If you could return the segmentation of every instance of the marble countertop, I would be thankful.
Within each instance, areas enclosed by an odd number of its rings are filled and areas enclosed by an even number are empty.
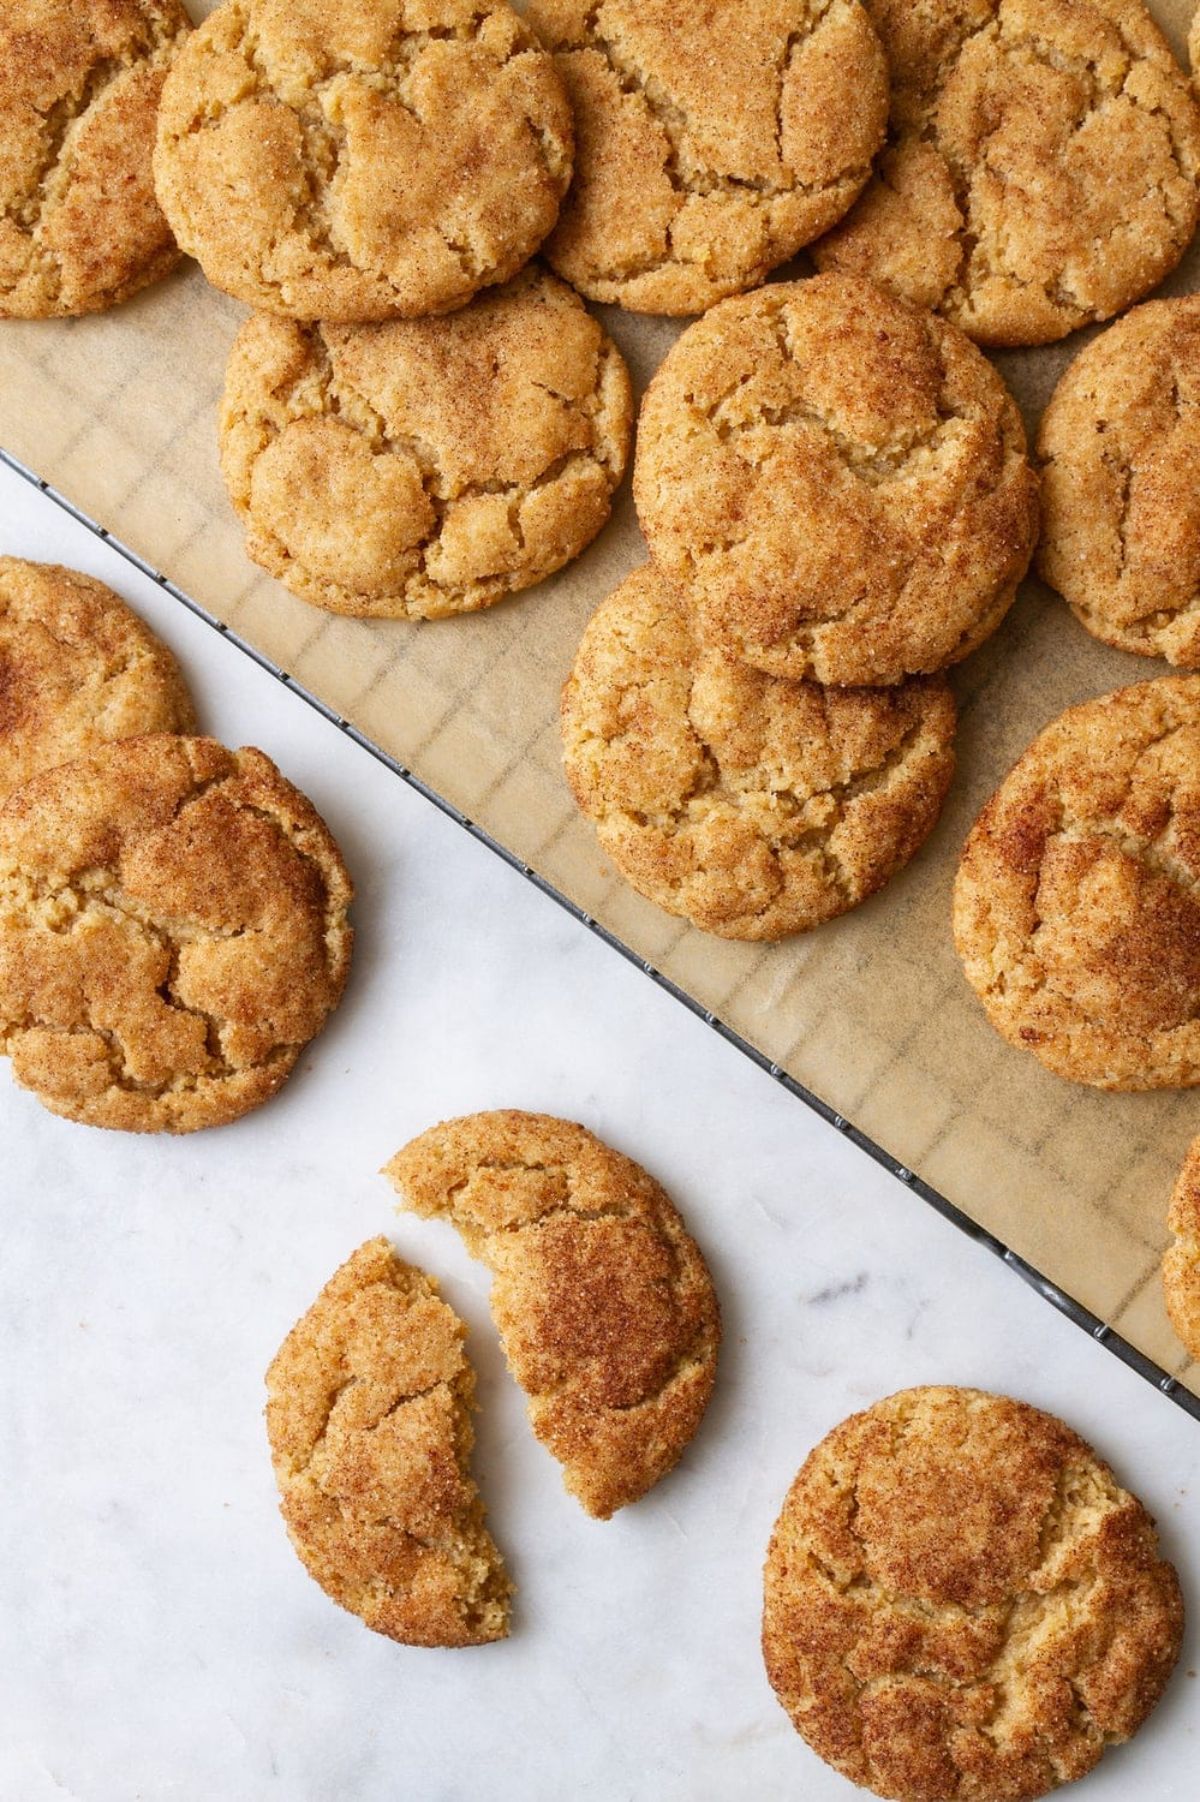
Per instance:
[[[123,592],[181,655],[207,728],[230,743],[259,743],[315,801],[339,838],[358,885],[356,963],[345,1003],[280,1096],[246,1122],[176,1141],[105,1134],[54,1119],[0,1071],[4,1254],[0,1261],[0,1449],[0,1799],[4,1802],[393,1802],[724,1801],[742,1795],[845,1802],[857,1792],[807,1751],[770,1693],[758,1650],[761,1557],[786,1486],[811,1445],[846,1413],[911,1382],[951,1381],[1004,1390],[1062,1414],[1100,1448],[1156,1515],[1194,1614],[1178,1676],[1148,1728],[1073,1791],[1085,1802],[1195,1802],[1200,1698],[1200,1428],[623,960],[45,498],[0,467],[0,550],[88,568]],[[577,1117],[650,1168],[673,1194],[710,1258],[727,1334],[717,1396],[684,1464],[648,1498],[607,1524],[588,1520],[561,1488],[557,1466],[533,1440],[488,1323],[485,1278],[448,1227],[396,1215],[378,1166],[413,1133],[448,1115],[503,1104]],[[468,1323],[481,1405],[475,1467],[519,1593],[509,1642],[463,1653],[400,1649],[330,1604],[298,1565],[279,1523],[262,1422],[262,1374],[281,1337],[345,1255],[379,1231],[436,1274]]]

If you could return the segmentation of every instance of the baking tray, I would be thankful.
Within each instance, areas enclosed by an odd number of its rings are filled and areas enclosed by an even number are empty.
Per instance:
[[[949,935],[949,895],[959,849],[977,809],[1033,735],[1066,705],[1166,669],[1096,644],[1049,591],[1030,581],[1000,632],[953,676],[961,710],[958,777],[944,816],[923,852],[881,894],[840,920],[775,946],[733,944],[704,935],[639,898],[609,868],[561,776],[556,699],[590,611],[645,554],[625,485],[611,524],[581,560],[537,589],[478,615],[428,624],[340,619],[305,605],[249,563],[217,472],[215,417],[228,347],[244,313],[189,266],[112,313],[74,321],[6,322],[0,332],[0,444],[4,460],[518,870],[763,1068],[1194,1417],[1200,1418],[1200,1368],[1187,1362],[1167,1323],[1158,1282],[1168,1196],[1184,1151],[1200,1125],[1200,1097],[1185,1093],[1112,1097],[1061,1082],[995,1036],[962,977]],[[996,356],[1032,427],[1057,376],[1092,333],[1051,348]],[[642,388],[678,332],[679,324],[600,310]],[[1152,7],[1180,47],[1191,7],[1164,0]],[[1200,287],[1200,254],[1194,249],[1165,292]]]

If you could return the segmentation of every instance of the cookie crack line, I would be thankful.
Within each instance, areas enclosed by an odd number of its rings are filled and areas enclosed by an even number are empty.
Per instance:
[[[55,924],[39,922],[39,930],[68,938],[91,928],[98,907],[105,918],[115,917],[137,928],[144,940],[157,945],[169,957],[168,973],[154,991],[174,1013],[201,1021],[206,1025],[206,1053],[218,1066],[201,1072],[183,1073],[158,1084],[133,1077],[129,1071],[127,1046],[116,1028],[99,1025],[92,1017],[93,1002],[86,996],[87,1022],[65,1026],[30,1016],[0,1029],[0,1044],[28,1030],[63,1032],[69,1037],[95,1033],[120,1059],[120,1069],[110,1057],[121,1090],[157,1097],[238,1075],[247,1067],[230,1064],[223,1050],[223,1030],[229,1023],[202,1009],[182,1002],[173,988],[181,945],[171,934],[171,926],[157,921],[135,906],[116,885],[99,891],[67,882],[35,890],[30,898],[58,904],[70,898],[76,910],[72,916]],[[264,1059],[257,1060],[255,1068],[292,1054],[298,1045],[279,1040]],[[204,932],[203,939],[234,939],[257,931],[245,927],[240,932]],[[211,1040],[215,1032],[219,1048],[214,1052]]]
[[[557,46],[556,54],[571,55],[599,51],[617,79],[622,95],[640,98],[667,140],[668,154],[664,169],[675,195],[682,200],[724,192],[742,193],[755,206],[768,206],[795,193],[812,194],[854,179],[864,173],[861,168],[842,170],[827,183],[803,182],[795,178],[780,184],[763,179],[722,174],[686,160],[681,134],[689,122],[686,111],[672,102],[655,78],[646,74],[602,24],[603,0],[588,13],[581,38]],[[789,33],[778,64],[779,87],[775,109],[775,135],[777,150],[782,164],[782,90],[796,47],[810,37],[838,0],[817,0],[809,6],[810,21],[806,30]],[[670,250],[663,257],[622,267],[621,280],[646,275],[681,259]]]
[[[496,1271],[489,1250],[490,1241],[538,1234],[548,1221],[559,1217],[588,1223],[610,1218],[644,1225],[671,1264],[670,1293],[676,1303],[690,1285],[681,1257],[681,1240],[686,1242],[686,1229],[663,1224],[653,1207],[617,1201],[607,1206],[580,1206],[573,1200],[578,1190],[578,1177],[572,1164],[512,1159],[478,1159],[469,1173],[448,1186],[433,1212],[462,1234],[471,1252]],[[561,1179],[568,1198],[525,1218],[483,1227],[470,1217],[458,1219],[454,1202],[469,1189],[480,1173],[514,1174],[518,1172]],[[592,1403],[601,1413],[629,1415],[655,1407],[691,1370],[703,1368],[712,1339],[712,1325],[700,1313],[690,1339],[674,1353],[670,1367],[650,1390],[631,1403]],[[586,1398],[587,1378],[577,1369],[568,1371],[560,1380],[528,1392],[536,1410],[583,1388]],[[405,1191],[392,1161],[382,1170],[405,1200]]]
[[[1076,55],[1026,17],[1022,7],[1014,19],[1003,0],[994,0],[985,18],[946,45],[923,79],[905,81],[899,102],[893,104],[883,158],[876,175],[882,186],[898,193],[887,163],[908,144],[921,143],[937,155],[949,181],[957,212],[958,268],[944,281],[936,305],[964,321],[975,315],[978,285],[995,277],[1013,289],[1038,295],[1066,321],[1064,332],[1129,304],[1130,296],[1112,310],[1077,293],[1062,271],[1030,274],[1017,268],[1002,224],[985,235],[976,225],[976,172],[985,168],[991,179],[1009,187],[1008,175],[989,158],[988,143],[1005,125],[1003,111],[974,148],[970,168],[963,164],[938,118],[941,97],[973,43],[990,38],[995,68],[986,72],[994,87],[1000,69],[1020,73],[1022,56],[1053,73],[1073,77],[1087,88],[1077,118],[1062,121],[1065,145],[1121,102],[1160,125],[1169,165],[1188,191],[1179,197],[1172,192],[1172,176],[1146,177],[1146,193],[1155,196],[1171,235],[1160,277],[1174,264],[1194,229],[1196,208],[1187,195],[1194,195],[1200,154],[1186,143],[1173,110],[1151,95],[1138,93],[1135,77],[1144,66],[1165,77],[1177,77],[1179,98],[1186,102],[1185,80],[1172,59],[1132,41],[1122,21],[1103,8],[1103,23],[1119,40],[1119,54]],[[1105,238],[1098,234],[1089,245],[1092,262],[1101,256]],[[1013,342],[1002,322],[997,343]],[[985,306],[981,330],[990,336]]]
[[[552,486],[572,469],[593,467],[600,471],[610,492],[615,486],[617,447],[613,448],[595,428],[603,405],[603,373],[618,353],[607,344],[599,347],[596,385],[581,401],[563,398],[544,383],[534,383],[565,405],[573,416],[587,422],[598,442],[565,451],[551,458],[537,475],[524,481],[479,480],[455,484],[447,479],[434,448],[414,434],[397,431],[344,372],[337,369],[320,323],[304,329],[307,342],[317,349],[321,387],[316,402],[286,418],[281,427],[259,414],[268,437],[254,454],[251,467],[292,425],[329,417],[355,433],[374,454],[406,455],[415,464],[432,517],[428,530],[408,548],[418,564],[398,594],[404,595],[415,574],[439,595],[459,594],[463,583],[439,579],[428,570],[428,557],[441,539],[451,506],[485,495],[505,497],[509,501],[508,522],[520,549],[526,549],[521,507],[533,496]],[[467,586],[474,589],[500,581],[507,587],[513,572],[499,571],[474,575]],[[302,370],[282,404],[290,405],[306,380]],[[345,410],[346,399],[368,417],[368,426]],[[280,553],[291,562],[300,561],[272,534]],[[238,416],[249,419],[243,408]]]
[[[232,110],[250,98],[286,109],[298,119],[306,152],[303,176],[304,192],[294,195],[290,225],[280,229],[267,247],[273,253],[287,230],[301,236],[316,258],[326,258],[336,267],[368,274],[396,295],[404,295],[404,285],[382,267],[362,268],[336,239],[329,209],[346,133],[331,118],[326,101],[349,79],[386,93],[427,130],[432,122],[411,102],[408,91],[422,57],[436,44],[455,43],[473,46],[488,18],[486,11],[473,14],[459,26],[398,30],[396,57],[370,63],[327,47],[320,48],[324,71],[310,86],[313,99],[302,104],[283,99],[279,91],[279,74],[264,53],[261,41],[249,16],[244,18],[237,46],[249,76],[254,78],[253,92],[211,102],[191,120],[183,136],[215,130]],[[492,265],[452,237],[440,217],[434,223],[445,246],[457,259],[468,282],[480,282]],[[563,174],[562,157],[553,155],[551,141],[542,123],[527,117],[523,123],[545,173],[557,182]],[[522,25],[523,42],[519,37],[502,57],[489,50],[494,75],[525,57],[546,54]],[[267,257],[258,272],[259,283],[285,300],[296,277],[282,278],[267,273]],[[324,169],[324,190],[317,188],[315,166],[332,163]],[[307,154],[317,144],[316,156]]]

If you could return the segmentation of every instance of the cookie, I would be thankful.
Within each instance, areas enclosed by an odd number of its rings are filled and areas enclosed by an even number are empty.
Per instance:
[[[582,551],[604,524],[627,460],[632,411],[629,376],[620,353],[567,286],[534,264],[504,288],[480,298],[450,318],[354,326],[304,325],[259,314],[243,325],[230,359],[220,423],[222,469],[233,504],[246,524],[248,553],[297,594],[336,613],[432,619],[485,607],[548,576]]]
[[[713,1387],[720,1332],[718,1308],[706,1264],[669,1197],[643,1169],[570,1121],[503,1109],[444,1122],[411,1142],[392,1159],[385,1172],[410,1210],[448,1219],[493,1273],[491,1305],[510,1368],[527,1395],[533,1431],[563,1466],[565,1485],[590,1515],[603,1519],[640,1497],[675,1465],[699,1425]]]
[[[578,138],[573,185],[545,252],[556,269],[587,296],[640,312],[678,315],[701,312],[721,298],[747,290],[840,219],[864,187],[886,128],[889,80],[881,47],[859,0],[753,0],[716,0],[700,8],[659,0],[533,0],[526,15],[550,50],[574,108]]]
[[[763,1647],[769,1679],[797,1729],[816,1753],[850,1780],[896,1802],[1027,1802],[1092,1769],[1108,1745],[1131,1738],[1158,1702],[1180,1651],[1184,1611],[1175,1570],[1161,1558],[1152,1519],[1099,1457],[1065,1424],[1023,1403],[969,1389],[934,1387],[903,1391],[844,1421],[810,1454],[789,1491],[773,1533],[766,1563]]]
[[[267,1372],[267,1428],[283,1516],[294,1548],[309,1573],[329,1596],[375,1631],[408,1645],[455,1647],[488,1643],[508,1635],[510,1585],[501,1557],[484,1523],[484,1509],[469,1469],[475,1377],[464,1351],[465,1328],[430,1277],[396,1257],[385,1238],[368,1241],[340,1268],[287,1337]]]
[[[953,664],[976,648],[1001,622],[1031,557],[1037,533],[1037,490],[1017,409],[997,372],[957,329],[856,278],[835,276],[777,285],[720,304],[682,334],[647,391],[639,425],[633,494],[655,561],[690,589],[703,642],[775,675],[839,685],[886,684]]]
[[[0,318],[77,315],[109,308],[168,272],[178,259],[176,244],[155,198],[151,163],[156,116],[165,73],[190,24],[179,0],[8,0],[0,13]]]
[[[698,644],[684,593],[651,564],[633,573],[597,611],[585,634],[561,702],[565,770],[579,807],[595,824],[602,849],[638,893],[709,932],[736,939],[770,940],[808,929],[852,908],[881,887],[919,848],[937,820],[954,768],[955,705],[944,678],[917,678],[887,689],[833,689],[772,677]]]
[[[0,557],[0,801],[38,771],[90,754],[109,741],[149,733],[194,731],[192,703],[173,655],[111,589],[93,578],[63,567]]]
[[[964,968],[993,1025],[1011,1044],[1031,1051],[1055,1074],[1104,1089],[1131,1091],[1200,1083],[1200,676],[1141,683],[1067,710],[1038,736],[982,811],[965,845],[954,892],[954,933]]]
[[[443,313],[518,272],[554,225],[571,173],[573,129],[569,106],[551,60],[505,0],[253,0],[226,0],[192,36],[165,83],[153,166],[159,199],[178,239],[214,285],[253,306],[290,318],[344,323]]]
[[[152,735],[116,743],[30,779],[0,807],[0,1048],[11,1056],[14,1076],[53,1112],[83,1123],[131,1131],[190,1131],[233,1121],[276,1093],[341,996],[351,952],[350,882],[335,843],[315,810],[258,749],[231,752],[210,739]]]
[[[938,309],[980,343],[998,346],[1040,345],[1121,311],[1153,289],[1179,261],[1192,238],[1200,211],[1200,110],[1165,38],[1139,0],[892,0],[864,0],[891,63],[893,86],[889,137],[875,177],[847,218],[812,250],[817,266],[874,278],[914,303]]]
[[[1038,557],[1041,576],[1063,595],[1082,624],[1103,642],[1146,656],[1161,655],[1180,667],[1200,667],[1200,499],[1194,475],[1200,455],[1200,295],[1140,306],[1086,347],[1064,373],[1044,414],[1039,432],[1044,522]]]
[[[1190,1147],[1172,1195],[1167,1225],[1175,1239],[1163,1258],[1163,1278],[1166,1307],[1173,1327],[1191,1358],[1200,1362],[1200,1141],[1199,1137]]]

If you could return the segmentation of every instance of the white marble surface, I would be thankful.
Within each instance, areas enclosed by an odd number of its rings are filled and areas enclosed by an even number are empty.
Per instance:
[[[347,1001],[280,1097],[247,1122],[178,1141],[107,1135],[53,1119],[0,1072],[4,1244],[0,1267],[0,1797],[5,1802],[262,1802],[549,1802],[567,1795],[604,1802],[722,1802],[744,1795],[842,1802],[856,1792],[808,1753],[771,1696],[757,1650],[761,1554],[788,1480],[813,1442],[845,1413],[905,1383],[947,1380],[1000,1388],[1062,1413],[1097,1444],[1156,1513],[1200,1623],[1200,1429],[619,958],[61,512],[0,468],[0,550],[74,563],[112,581],[184,659],[208,728],[232,743],[260,743],[314,799],[337,833],[359,884],[357,960]],[[645,1501],[607,1525],[586,1520],[531,1437],[488,1324],[485,1281],[449,1228],[395,1216],[378,1166],[407,1137],[444,1115],[505,1103],[576,1116],[651,1168],[672,1191],[708,1253],[722,1295],[727,1335],[718,1396],[685,1463]],[[380,1230],[438,1275],[468,1321],[482,1404],[476,1467],[520,1593],[510,1642],[449,1654],[397,1648],[330,1604],[299,1567],[279,1525],[261,1418],[262,1372],[282,1335],[350,1249]],[[1198,1635],[1193,1627],[1177,1679],[1145,1733],[1077,1788],[1081,1802],[1195,1802]]]

